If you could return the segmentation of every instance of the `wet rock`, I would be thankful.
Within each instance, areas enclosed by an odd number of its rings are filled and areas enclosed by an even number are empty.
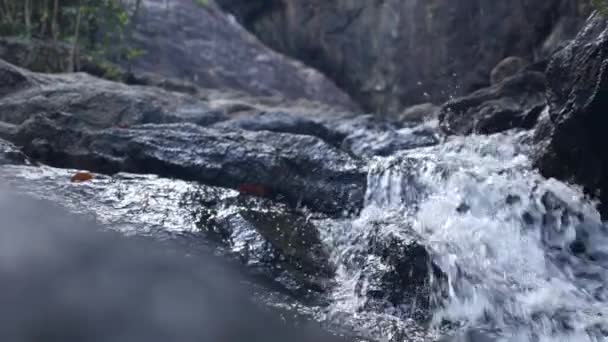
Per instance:
[[[121,173],[111,176],[96,174],[88,182],[72,183],[70,179],[76,171],[46,167],[25,167],[14,165],[4,165],[0,174],[0,183],[24,193],[51,200],[58,205],[67,207],[72,212],[95,218],[101,224],[129,235],[140,235],[151,236],[160,240],[178,240],[189,248],[210,248],[227,257],[237,256],[253,272],[265,278],[275,280],[284,286],[293,286],[320,291],[326,290],[330,286],[333,269],[328,259],[327,252],[319,239],[317,228],[301,214],[282,204],[240,195],[237,191],[155,176]],[[287,272],[293,283],[287,283],[281,272]]]
[[[487,88],[480,89],[467,96],[450,101],[442,106],[439,118],[440,124],[444,131],[450,134],[466,135],[473,133],[489,134],[503,131],[514,128],[533,128],[545,105],[546,78],[543,73],[532,71],[526,71],[506,79],[502,82]]]
[[[511,56],[504,59],[493,68],[490,76],[492,85],[500,83],[506,79],[515,75],[523,71],[527,64],[525,60],[519,57],[515,56]]]
[[[2,61],[0,61],[0,96],[4,97],[8,94],[13,93],[25,88],[30,87],[34,84],[34,81],[30,78],[28,73],[24,70]]]
[[[363,299],[363,308],[380,312],[386,312],[392,308],[398,310],[397,316],[405,317],[428,318],[432,294],[441,281],[442,274],[438,267],[433,263],[428,250],[422,243],[422,239],[408,227],[402,227],[397,231],[389,231],[381,232],[387,228],[382,222],[373,222],[367,240],[367,257],[362,259],[364,263],[360,277],[356,286],[356,291]]]
[[[328,278],[332,276],[334,271],[329,262],[329,254],[321,242],[318,230],[313,223],[302,216],[292,212],[287,208],[274,207],[269,210],[257,210],[249,206],[240,209],[240,213],[244,219],[253,225],[258,232],[266,239],[283,255],[287,258],[292,260],[292,264],[298,269],[306,273],[323,276]]]
[[[584,217],[582,213],[574,211],[566,202],[551,191],[546,191],[541,198],[541,202],[545,209],[542,218],[542,241],[549,246],[556,248],[564,248],[564,245],[573,239],[576,234],[576,229],[579,224],[584,221]]]
[[[357,158],[366,158],[374,156],[388,156],[399,151],[434,145],[440,142],[440,132],[431,125],[419,124],[413,121],[403,122],[378,118],[371,114],[363,115],[356,115],[349,114],[326,117],[319,117],[314,120],[321,123],[332,132],[332,136],[341,137],[341,148]]]
[[[67,341],[249,341],[253,337],[262,341],[291,341],[295,342],[330,341],[351,341],[355,339],[335,337],[320,331],[319,325],[291,308],[299,303],[288,298],[280,302],[291,310],[274,310],[272,296],[283,298],[274,287],[246,274],[234,263],[219,258],[192,238],[189,246],[183,245],[181,239],[154,239],[143,236],[126,236],[106,230],[117,226],[103,226],[88,218],[79,216],[62,207],[57,203],[57,199],[43,201],[4,191],[0,195],[0,217],[4,218],[0,237],[4,244],[3,280],[0,293],[1,311],[8,324],[0,326],[0,339],[4,341],[56,340]]]
[[[285,112],[263,112],[249,113],[235,117],[229,120],[218,123],[212,126],[231,129],[241,129],[251,131],[265,131],[314,136],[334,145],[339,145],[344,137],[342,134],[331,130],[315,120],[309,119],[302,115],[296,115]]]
[[[1,139],[0,140],[0,165],[12,164],[16,164],[20,165],[29,163],[28,159],[17,147],[10,143]]]
[[[201,207],[201,202],[210,203],[219,203],[224,197],[237,195],[235,191],[173,179],[163,178],[153,175],[142,175],[121,173],[110,176],[92,173],[93,178],[87,182],[75,183],[70,180],[78,171],[70,169],[58,169],[46,166],[32,167],[25,167],[17,165],[4,165],[0,174],[0,183],[22,193],[50,200],[80,215],[94,218],[100,223],[127,234],[152,235],[161,239],[169,237],[173,234],[186,234],[198,232],[199,227],[190,214],[191,209]],[[201,201],[185,203],[182,199],[195,192]]]
[[[202,125],[208,125],[227,118],[223,112],[210,108],[208,104],[192,96],[170,92],[153,87],[128,86],[124,84],[103,80],[82,73],[54,75],[33,73],[0,60],[0,79],[2,86],[0,93],[0,121],[16,124],[20,124],[35,114],[44,112],[63,111],[75,113],[89,125],[100,128],[115,126],[126,126],[141,123],[192,122]]]
[[[439,115],[440,107],[435,105],[431,103],[423,103],[421,104],[415,105],[407,108],[397,116],[399,122],[404,122],[421,123],[432,120],[436,119]]]
[[[521,203],[521,197],[518,195],[508,194],[504,202],[508,205],[514,205],[520,203]]]
[[[316,291],[324,291],[329,288],[335,270],[329,259],[329,253],[320,238],[318,228],[301,213],[294,210],[283,204],[263,199],[240,195],[236,197],[227,198],[218,203],[211,205],[204,203],[193,212],[198,219],[201,228],[219,238],[248,265],[260,268],[270,268],[269,272],[281,272],[286,271],[300,286],[305,284],[305,289],[312,289]]]
[[[268,132],[229,131],[207,128],[191,124],[140,125],[129,128],[113,128],[95,131],[83,127],[74,116],[59,113],[47,116],[39,115],[26,122],[14,136],[14,141],[23,146],[24,152],[33,158],[55,166],[81,168],[104,173],[113,173],[121,171],[137,173],[150,173],[236,189],[244,184],[252,184],[264,187],[270,197],[282,197],[294,207],[301,203],[317,211],[336,214],[351,210],[357,211],[362,206],[366,183],[366,172],[360,163],[315,137]]]
[[[380,132],[399,129],[400,127],[397,122],[386,120],[380,120],[372,114],[354,115],[351,113],[342,114],[327,116],[316,117],[315,120],[322,124],[332,131],[332,134],[336,136],[340,136],[344,138],[354,133],[365,131],[375,131]]]
[[[453,96],[459,97],[489,84],[490,71],[508,55],[517,56],[533,61],[544,42],[560,22],[567,20],[579,28],[588,12],[580,1],[556,0],[551,1],[531,0],[516,3],[505,1],[463,0],[456,4],[449,0],[386,0],[382,1],[350,0],[321,0],[299,1],[273,0],[260,1],[244,0],[216,0],[219,4],[236,15],[245,26],[267,44],[277,50],[299,59],[321,70],[362,104],[364,110],[392,115],[402,112],[403,108],[416,103],[427,102],[441,103]],[[570,39],[571,30],[564,30],[554,38]]]
[[[400,151],[423,147],[432,146],[439,143],[439,134],[433,129],[429,127],[410,128],[381,130],[369,130],[363,129],[355,132],[346,137],[341,147],[356,157],[367,158],[375,156],[388,156]]]
[[[471,208],[470,205],[464,202],[462,203],[460,203],[456,208],[456,212],[460,214],[464,214],[469,212]]]
[[[604,218],[608,213],[608,154],[604,148],[605,133],[608,129],[608,121],[605,112],[608,107],[608,75],[605,66],[608,61],[608,24],[598,13],[590,17],[585,27],[573,41],[553,56],[547,70],[549,84],[548,97],[549,110],[537,128],[535,138],[537,144],[536,163],[544,176],[570,181],[582,185],[587,193],[598,197],[601,203],[600,210]]]

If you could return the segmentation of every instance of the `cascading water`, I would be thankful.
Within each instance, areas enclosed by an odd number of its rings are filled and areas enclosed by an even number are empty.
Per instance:
[[[334,318],[349,313],[371,336],[392,341],[434,339],[433,333],[423,332],[413,322],[418,307],[424,307],[419,299],[394,303],[390,294],[392,283],[386,283],[382,297],[386,305],[370,307],[362,288],[383,277],[392,265],[370,251],[371,241],[399,239],[409,246],[413,238],[425,246],[443,276],[436,276],[436,268],[432,266],[422,296],[429,296],[431,331],[447,333],[455,340],[487,341],[608,341],[608,230],[602,223],[593,203],[583,196],[578,188],[541,176],[533,169],[527,156],[526,133],[511,133],[488,136],[455,137],[441,145],[409,151],[390,157],[375,160],[370,169],[366,207],[356,220],[330,226],[324,234],[338,266],[338,282],[329,311]],[[415,281],[417,276],[409,272],[408,281]],[[389,248],[388,253],[403,253]]]
[[[298,303],[278,293],[261,291],[260,299],[265,303],[327,322],[331,329],[356,330],[367,341],[535,341],[608,341],[608,232],[594,206],[577,187],[541,177],[533,168],[529,158],[528,133],[509,132],[490,136],[453,137],[439,145],[400,152],[392,156],[374,159],[370,163],[365,207],[357,218],[332,219],[310,215],[337,269],[327,300],[320,304]],[[73,171],[41,167],[3,166],[2,181],[35,196],[53,200],[77,212],[93,214],[98,220],[126,233],[159,236],[196,232],[199,221],[180,205],[180,198],[199,191],[195,184],[150,176],[118,175],[111,177],[99,176],[93,183],[77,184],[56,181],[69,178]],[[265,255],[259,234],[239,220],[230,223],[234,226],[232,250],[238,255],[246,245],[256,262],[255,251]],[[234,220],[235,207],[229,202],[216,213],[216,220]],[[209,199],[236,196],[236,191],[207,189]],[[184,208],[198,208],[190,200]]]

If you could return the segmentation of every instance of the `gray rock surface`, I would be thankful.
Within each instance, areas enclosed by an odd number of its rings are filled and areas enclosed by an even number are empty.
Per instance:
[[[492,85],[497,84],[503,81],[507,78],[514,76],[518,73],[523,71],[527,64],[525,60],[519,57],[515,56],[511,56],[504,59],[493,68],[490,75],[491,83]]]
[[[532,62],[549,54],[562,40],[572,38],[589,11],[587,0],[527,0],[516,2],[505,0],[490,1],[482,0],[435,0],[392,0],[380,1],[358,0],[313,0],[309,1],[289,0],[216,0],[225,9],[235,14],[241,23],[270,46],[321,70],[362,104],[364,110],[382,113],[398,114],[407,106],[424,102],[441,103],[452,96],[459,97],[489,84],[491,70],[507,56],[519,56]]]
[[[55,113],[47,115],[37,115],[24,123],[13,137],[13,141],[22,146],[28,156],[54,166],[87,169],[104,173],[127,172],[148,173],[189,180],[195,180],[207,184],[259,192],[271,197],[282,197],[293,205],[301,203],[317,211],[336,214],[351,210],[357,211],[362,206],[366,183],[366,171],[362,164],[316,137],[267,132],[230,131],[206,128],[191,124],[154,124],[98,130],[91,130],[78,118],[68,114]]]
[[[44,112],[64,111],[74,113],[89,125],[100,128],[115,126],[126,126],[141,123],[191,122],[203,125],[207,125],[227,118],[221,110],[212,109],[207,102],[189,95],[166,91],[155,87],[137,86],[129,86],[121,83],[104,80],[82,73],[52,75],[30,72],[0,60],[0,117],[0,121],[12,124],[19,124],[36,114]]]
[[[598,196],[601,202],[600,208],[604,218],[608,213],[608,153],[605,147],[605,133],[608,129],[608,120],[605,112],[608,107],[608,74],[606,68],[608,62],[608,25],[605,19],[595,13],[588,21],[575,40],[554,55],[551,60],[547,72],[549,84],[548,96],[549,110],[547,115],[543,117],[536,130],[535,136],[537,145],[536,164],[544,175],[581,184],[589,194]]]
[[[3,165],[12,164],[21,165],[29,163],[28,158],[15,146],[9,142],[0,139],[0,166]]]
[[[252,96],[278,97],[286,101],[302,99],[323,103],[352,110],[357,108],[347,95],[319,72],[300,63],[273,51],[244,29],[229,15],[218,9],[211,0],[206,6],[197,5],[194,0],[144,0],[135,29],[134,46],[142,50],[144,54],[132,62],[132,70],[157,73],[165,77],[186,80],[203,88],[236,90]],[[126,67],[126,61],[118,61]]]
[[[443,105],[439,117],[440,125],[446,133],[464,135],[474,133],[490,134],[514,128],[533,128],[546,103],[546,80],[544,74],[536,71],[524,71],[490,87],[478,90],[466,96],[452,100]]]

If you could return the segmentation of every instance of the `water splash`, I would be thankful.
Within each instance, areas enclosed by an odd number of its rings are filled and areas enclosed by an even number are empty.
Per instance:
[[[362,298],[353,285],[365,268],[356,269],[345,255],[364,255],[369,234],[393,235],[405,239],[412,239],[412,230],[431,253],[433,261],[446,276],[444,291],[435,291],[433,297],[439,305],[435,310],[431,322],[436,331],[448,327],[458,327],[455,332],[476,331],[490,341],[606,341],[608,329],[608,229],[602,224],[594,203],[583,196],[580,189],[539,175],[533,168],[527,154],[526,133],[508,133],[489,136],[456,137],[441,145],[404,152],[395,156],[375,160],[370,170],[366,207],[360,217],[341,230],[333,230],[337,238],[327,240],[334,246],[336,259],[342,263],[339,286],[334,293],[334,312],[352,312],[356,317],[367,313]],[[373,313],[377,322],[411,317],[412,308],[396,307]],[[380,260],[372,261],[378,271],[386,267]],[[383,228],[378,232],[371,229],[380,220]],[[412,334],[404,323],[407,339]]]
[[[378,341],[436,341],[447,332],[457,341],[608,341],[608,231],[591,201],[577,187],[541,177],[530,163],[527,133],[511,133],[488,136],[454,137],[440,145],[401,152],[391,157],[377,158],[370,162],[365,208],[358,217],[350,219],[313,218],[337,268],[334,287],[330,290],[327,307],[303,307],[298,309],[319,320],[358,331],[365,337]],[[72,171],[43,168],[6,167],[2,179],[41,197],[57,201],[80,212],[94,213],[99,221],[118,227],[125,233],[147,234],[159,230],[180,232],[197,231],[198,221],[178,203],[186,194],[197,190],[195,184],[149,176],[119,175],[115,177],[100,177],[86,186],[68,183]],[[238,252],[244,240],[252,247],[262,240],[250,230],[236,230],[234,248]],[[233,219],[233,207],[229,206],[219,211],[217,218]],[[399,271],[401,258],[419,266]],[[235,196],[234,191],[226,190],[226,196]]]

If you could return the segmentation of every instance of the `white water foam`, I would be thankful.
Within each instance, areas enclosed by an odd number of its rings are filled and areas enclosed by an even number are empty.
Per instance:
[[[605,341],[608,327],[608,231],[601,221],[592,201],[588,200],[578,188],[552,179],[545,179],[534,170],[528,157],[524,134],[507,133],[490,136],[456,137],[441,145],[404,152],[396,156],[377,159],[371,167],[366,206],[360,217],[352,222],[334,225],[326,239],[334,251],[334,257],[339,266],[338,285],[334,293],[332,312],[349,313],[370,322],[369,328],[391,321],[406,330],[411,325],[397,307],[380,313],[366,311],[355,288],[362,271],[349,257],[364,254],[369,234],[390,234],[398,236],[413,228],[433,255],[433,260],[447,276],[445,294],[435,293],[440,305],[433,314],[434,328],[445,327],[446,322],[460,327],[460,331],[474,329],[486,331],[489,341]],[[383,330],[379,335],[395,342],[400,339]],[[383,226],[379,231],[370,228],[380,222]],[[410,329],[407,339],[414,340]],[[377,268],[382,269],[382,263],[377,260]]]

